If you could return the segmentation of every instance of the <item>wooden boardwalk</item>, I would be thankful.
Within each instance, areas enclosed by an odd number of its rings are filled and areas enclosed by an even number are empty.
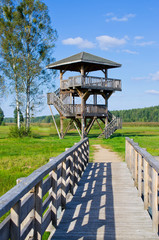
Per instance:
[[[152,232],[152,221],[147,211],[142,209],[144,209],[142,199],[138,196],[138,192],[135,187],[130,173],[125,162],[114,162],[109,159],[106,163],[102,161],[95,163],[89,163],[80,181],[76,192],[72,200],[68,202],[60,222],[52,238],[53,239],[77,239],[84,240],[88,239],[92,240],[95,239],[122,240],[133,239],[137,240],[143,239],[152,240],[159,239],[156,233]]]

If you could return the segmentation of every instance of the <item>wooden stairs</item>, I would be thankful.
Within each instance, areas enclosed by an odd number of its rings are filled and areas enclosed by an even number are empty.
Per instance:
[[[110,121],[108,125],[104,128],[103,132],[97,137],[99,138],[103,138],[103,137],[107,139],[118,129],[121,129],[122,127],[122,122],[121,118],[117,117],[115,117],[109,110],[108,115],[108,120]]]

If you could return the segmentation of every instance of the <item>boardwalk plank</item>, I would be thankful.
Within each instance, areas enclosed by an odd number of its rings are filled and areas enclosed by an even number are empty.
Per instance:
[[[65,212],[54,234],[52,239],[69,239],[92,240],[96,239],[103,240],[101,239],[120,240],[128,240],[132,239],[141,240],[145,239],[148,240],[155,240],[159,239],[156,233],[152,232],[152,221],[148,213],[144,208],[142,200],[138,195],[137,189],[135,187],[129,171],[125,163],[120,162],[110,163],[89,163],[85,171],[74,196],[71,201],[67,203]]]

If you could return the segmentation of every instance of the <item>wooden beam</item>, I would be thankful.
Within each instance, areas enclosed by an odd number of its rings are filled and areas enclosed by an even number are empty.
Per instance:
[[[77,123],[77,125],[81,131],[81,124],[80,120],[76,118],[76,119],[73,120]]]
[[[82,136],[74,120],[73,123],[79,134],[82,139]]]
[[[101,118],[100,119],[105,125],[105,121]]]
[[[90,92],[88,91],[86,91],[83,95],[84,100],[86,101],[90,95]]]
[[[103,132],[103,129],[100,125],[97,119],[98,118],[95,119],[102,132]]]
[[[59,137],[61,140],[61,136],[56,123],[52,110],[50,104],[49,106],[53,120],[54,123]]]
[[[85,127],[85,130],[86,132],[91,123],[93,118],[91,118]]]
[[[63,137],[66,135],[69,130],[71,125],[73,121],[72,119],[71,119],[68,124],[65,132],[63,135]]]
[[[60,114],[60,129],[61,137],[63,140],[63,118]]]
[[[95,121],[96,117],[94,117],[86,133],[87,134],[88,134],[92,127]]]

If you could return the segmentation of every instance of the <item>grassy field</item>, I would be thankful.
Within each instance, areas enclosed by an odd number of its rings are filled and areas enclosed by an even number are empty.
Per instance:
[[[57,135],[54,128],[48,124],[38,125],[32,126],[33,137],[29,138],[24,138],[18,139],[8,138],[9,126],[0,126],[0,187],[0,195],[4,194],[8,190],[15,185],[17,178],[28,176],[32,172],[39,167],[47,163],[50,157],[54,157],[58,155],[62,152],[67,148],[72,147],[74,143],[79,141],[80,139],[77,133],[73,131],[68,134],[63,140],[60,140]],[[125,148],[125,137],[133,138],[135,142],[138,142],[141,147],[147,148],[148,152],[155,156],[159,156],[159,125],[125,124],[121,130],[119,130],[108,139],[97,139],[99,131],[93,129],[89,136],[90,144],[90,159],[93,160],[93,144],[101,144],[103,147],[112,149],[112,150],[117,152],[124,160]]]

